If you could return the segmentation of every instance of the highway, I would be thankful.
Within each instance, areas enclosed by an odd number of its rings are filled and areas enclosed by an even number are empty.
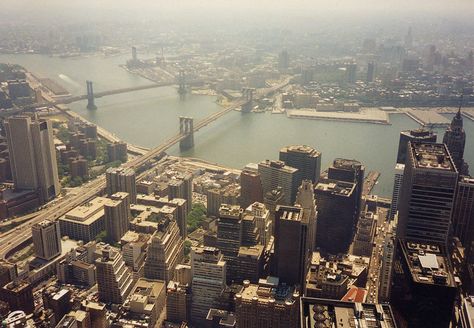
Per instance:
[[[53,205],[42,211],[33,219],[18,226],[14,229],[0,235],[0,259],[5,259],[11,255],[10,253],[31,238],[31,226],[46,219],[57,220],[71,210],[76,207],[86,202],[104,190],[106,185],[105,174],[81,186],[77,191],[77,195],[64,198],[58,201]],[[186,137],[186,135],[178,133],[157,147],[151,150],[144,155],[136,158],[122,165],[122,167],[127,168],[137,169],[162,153]],[[237,100],[229,106],[222,110],[212,114],[194,125],[194,132],[198,131],[202,128],[226,114],[242,106],[246,102],[243,100]],[[255,99],[264,97],[274,92],[287,85],[291,78],[289,77],[279,84],[273,87],[259,90]]]

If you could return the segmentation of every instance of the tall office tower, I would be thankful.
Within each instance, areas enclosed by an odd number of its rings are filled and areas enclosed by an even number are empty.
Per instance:
[[[60,235],[59,222],[55,221],[45,220],[32,226],[32,236],[35,254],[37,257],[48,261],[53,258],[61,254],[61,239]]]
[[[357,80],[357,64],[355,63],[350,63],[346,65],[346,81],[349,83],[355,83]]]
[[[453,228],[452,229],[454,236],[458,237],[465,248],[469,249],[474,239],[474,178],[462,177],[458,183],[457,190],[452,219]]]
[[[279,55],[278,67],[280,71],[286,71],[289,67],[289,55],[287,50],[284,50],[280,52]]]
[[[270,212],[265,205],[261,203],[255,202],[245,209],[245,215],[251,215],[255,218],[256,226],[258,230],[259,240],[259,244],[266,246],[270,240],[273,233],[273,229],[272,222],[270,218]]]
[[[437,143],[437,137],[436,133],[427,130],[423,128],[413,130],[408,130],[400,132],[399,144],[398,148],[397,159],[397,163],[405,165],[407,157],[408,149],[408,142],[412,142]]]
[[[298,183],[298,169],[285,165],[285,163],[281,161],[271,161],[268,160],[258,163],[258,170],[261,177],[264,194],[270,192],[278,187],[282,187],[283,194],[282,204],[291,206],[294,202],[296,197],[296,193],[299,186]]]
[[[246,215],[242,215],[241,241],[241,246],[253,246],[258,244],[260,238],[259,235],[259,231],[257,226],[257,222],[256,218],[252,215],[244,214]]]
[[[134,45],[132,48],[132,59],[135,63],[136,62],[138,58],[137,57],[137,49]]]
[[[166,317],[167,321],[175,322],[176,323],[189,322],[190,318],[191,302],[191,287],[187,284],[182,284],[176,281],[170,281],[167,286],[166,309]]]
[[[397,238],[396,248],[393,266],[392,281],[390,296],[390,303],[395,310],[396,318],[401,327],[418,327],[422,328],[435,327],[450,327],[458,286],[455,280],[449,254],[444,245],[436,243],[423,243]]]
[[[404,42],[405,48],[409,49],[413,47],[413,42],[412,29],[410,26],[406,35],[405,34]]]
[[[35,312],[35,306],[34,302],[35,300],[33,293],[33,286],[25,279],[19,279],[10,282],[4,286],[0,287],[0,300],[8,303],[10,310],[15,311],[20,310],[25,312],[29,314]]]
[[[240,177],[240,183],[241,189],[240,194],[240,204],[242,208],[246,208],[255,202],[263,202],[263,190],[260,175],[258,172],[258,167],[255,168],[255,170],[249,169],[247,165],[242,171]]]
[[[110,196],[110,200],[105,203],[104,206],[105,229],[107,233],[107,237],[109,241],[114,242],[119,242],[122,237],[129,229],[129,221],[131,216],[130,209],[130,203],[129,194],[125,192],[118,192]]]
[[[157,279],[164,280],[167,282],[174,279],[176,266],[180,263],[184,255],[184,243],[179,233],[179,229],[175,220],[171,218],[165,218],[159,223],[157,231],[152,236],[149,243],[144,270],[145,277],[149,279]]]
[[[468,165],[464,161],[464,151],[466,139],[466,135],[463,126],[463,120],[461,114],[461,106],[460,106],[457,113],[453,119],[450,126],[446,130],[443,138],[443,142],[447,147],[454,163],[460,175],[468,175]]]
[[[397,163],[395,166],[394,183],[392,196],[392,200],[390,210],[389,217],[392,221],[393,220],[398,210],[398,206],[400,194],[401,184],[402,186],[403,177],[405,166],[405,164],[401,164]]]
[[[227,281],[230,282],[234,279],[237,266],[237,258],[242,241],[242,216],[243,210],[238,206],[231,206],[224,203],[220,208],[219,213],[219,217],[217,225],[217,247],[222,253],[227,264]]]
[[[295,328],[299,327],[299,304],[300,294],[294,286],[280,283],[279,278],[270,276],[265,279],[260,279],[258,284],[250,284],[248,281],[244,283],[243,289],[235,295],[235,312],[237,323],[237,327],[242,328]]]
[[[289,146],[285,147],[280,150],[279,159],[285,163],[288,166],[298,169],[298,187],[303,180],[309,180],[316,184],[319,179],[321,168],[321,153],[315,149],[309,146],[303,145],[296,145],[294,146]]]
[[[130,203],[135,204],[137,203],[136,178],[134,170],[127,168],[109,168],[106,172],[106,183],[107,193],[109,196],[114,194],[118,192],[125,192],[129,194],[130,199]]]
[[[205,319],[210,308],[215,307],[218,299],[226,285],[226,263],[221,253],[217,248],[209,247],[198,247],[192,249],[191,256],[192,278],[192,294],[191,321],[197,324],[202,323]]]
[[[374,82],[375,76],[375,63],[373,62],[369,62],[367,68],[367,82],[369,83]]]
[[[362,195],[364,182],[364,178],[365,168],[359,161],[339,158],[338,158],[333,161],[333,165],[328,168],[328,178],[340,181],[349,182],[355,184],[355,192],[357,201],[356,212],[356,222],[360,214],[362,202]]]
[[[395,220],[390,222],[390,225],[384,240],[383,249],[382,264],[380,272],[379,280],[380,280],[378,296],[378,302],[383,303],[389,302],[390,298],[391,284],[392,280],[393,266],[393,262],[395,253],[396,241],[396,225],[397,217]]]
[[[106,303],[123,304],[123,303],[129,294],[133,286],[133,281],[132,274],[129,268],[126,266],[121,254],[118,250],[112,248],[107,244],[102,250],[102,256],[95,261],[96,268],[98,292],[100,301]]]
[[[55,150],[53,140],[53,129],[50,121],[46,120],[33,119],[28,116],[17,116],[6,120],[4,124],[8,144],[13,181],[16,189],[31,189],[39,191],[40,201],[44,203],[57,196],[60,192],[60,188]]]
[[[177,198],[185,199],[187,207],[186,208],[187,214],[191,210],[193,201],[192,197],[193,189],[193,175],[189,173],[179,178],[170,180],[168,187],[168,196],[170,200]]]
[[[377,225],[377,215],[374,216],[374,213],[370,212],[362,212],[360,217],[358,221],[356,233],[354,238],[352,254],[358,256],[371,257],[373,248],[374,241]]]
[[[269,210],[269,218],[272,224],[272,230],[271,234],[273,235],[274,234],[275,224],[275,215],[276,207],[279,205],[283,205],[283,198],[284,194],[282,189],[281,187],[277,187],[277,188],[269,192],[265,193],[264,202],[265,207]]]
[[[310,224],[304,221],[304,211],[301,207],[283,206],[277,206],[275,222],[275,267],[276,275],[285,283],[289,285],[297,285],[302,291],[304,289],[306,273],[309,268],[312,251],[308,250],[311,243],[308,239],[309,235]]]
[[[318,183],[315,188],[315,195],[318,212],[318,216],[316,232],[316,246],[320,248],[323,253],[327,253],[335,255],[341,253],[347,253],[354,233],[357,221],[357,217],[356,210],[358,202],[356,195],[356,184],[334,180],[323,180]]]
[[[399,215],[397,233],[398,238],[404,238],[417,241],[447,244],[457,184],[458,174],[445,144],[421,143],[410,143],[408,147],[407,162],[405,169],[399,203]]]
[[[303,210],[303,217],[302,221],[308,226],[307,235],[307,241],[306,252],[308,256],[308,260],[310,263],[311,259],[312,253],[315,249],[315,243],[317,222],[317,208],[315,199],[313,183],[309,180],[304,180],[299,188],[296,199],[295,205],[299,205]]]

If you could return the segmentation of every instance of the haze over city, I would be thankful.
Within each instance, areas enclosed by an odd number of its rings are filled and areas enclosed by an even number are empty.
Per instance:
[[[308,328],[313,327],[474,328],[474,177],[474,137],[474,3],[470,0],[337,0],[253,1],[179,0],[175,1],[131,0],[1,0],[0,9],[0,327],[27,327]]]

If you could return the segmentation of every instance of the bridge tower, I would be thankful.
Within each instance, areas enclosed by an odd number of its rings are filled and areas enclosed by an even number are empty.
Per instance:
[[[180,121],[180,134],[187,136],[182,140],[180,142],[180,150],[187,150],[193,147],[194,147],[194,135],[193,118],[187,117],[181,117],[183,116],[179,117]]]
[[[250,88],[243,88],[242,90],[242,94],[243,98],[245,101],[241,108],[241,112],[245,113],[250,112],[253,108],[253,94],[255,90],[256,89]]]
[[[95,104],[94,100],[93,85],[92,81],[86,81],[87,89],[87,101],[88,99],[87,109],[93,110],[91,109],[97,109],[97,107]]]
[[[181,96],[182,95],[186,94],[186,87],[185,74],[184,70],[181,69],[179,72],[178,79],[178,85],[179,83],[178,92]]]

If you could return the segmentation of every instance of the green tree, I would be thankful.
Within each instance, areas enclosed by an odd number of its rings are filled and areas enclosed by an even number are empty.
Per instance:
[[[203,204],[199,203],[194,203],[191,210],[188,215],[187,221],[187,227],[188,233],[190,233],[194,231],[201,226],[202,223],[206,217],[207,211],[206,207]]]
[[[96,236],[95,241],[98,242],[106,242],[107,240],[107,232],[108,231],[104,230],[102,231]]]

